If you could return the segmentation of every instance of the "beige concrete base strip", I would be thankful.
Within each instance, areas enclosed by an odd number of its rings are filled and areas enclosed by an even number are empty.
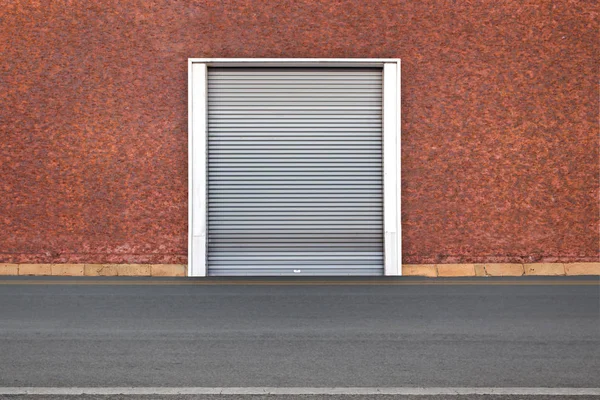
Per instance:
[[[586,263],[528,263],[524,264],[516,263],[463,264],[403,264],[403,275],[408,276],[443,277],[489,276],[571,276],[594,275],[600,275],[600,262],[590,262]]]
[[[0,263],[0,275],[41,276],[143,276],[182,277],[187,275],[187,265],[181,264],[4,264]]]
[[[440,277],[495,276],[571,276],[600,275],[600,262],[591,262],[589,263],[541,263],[521,264],[517,263],[463,264],[403,264],[402,271],[404,276]],[[178,277],[187,276],[187,265],[183,264],[16,264],[0,263],[0,275],[43,276],[145,276]]]
[[[0,262],[0,275],[18,275],[19,268],[19,264],[1,264]]]
[[[438,272],[436,264],[403,264],[402,267],[402,274],[405,276],[417,276],[434,277],[438,277]]]
[[[64,387],[0,387],[0,395],[39,395],[70,396],[93,395],[97,396],[132,395],[152,395],[156,396],[177,395],[301,395],[307,396],[340,395],[367,395],[371,396],[382,395],[425,396],[503,395],[510,396],[600,396],[600,388],[559,388],[483,387],[391,387],[334,387],[330,388],[322,387]]]
[[[565,268],[565,272],[567,276],[588,275],[600,275],[600,263],[571,263],[567,264],[564,264]]]
[[[471,276],[475,276],[475,269],[474,264],[437,264],[438,276],[441,277],[456,277]]]

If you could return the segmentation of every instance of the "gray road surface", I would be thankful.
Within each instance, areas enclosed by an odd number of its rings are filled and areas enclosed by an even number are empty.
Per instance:
[[[430,286],[431,280],[405,278],[394,281],[367,280],[365,284],[350,284],[354,280],[332,279],[330,285],[289,285],[290,280],[276,280],[261,286],[258,280],[248,280],[252,285],[236,284],[192,284],[191,280],[127,278],[86,280],[87,284],[76,284],[77,279],[21,278],[0,279],[0,387],[120,387],[125,386],[238,387],[600,387],[600,288],[598,278],[495,278],[446,280],[447,284]]]

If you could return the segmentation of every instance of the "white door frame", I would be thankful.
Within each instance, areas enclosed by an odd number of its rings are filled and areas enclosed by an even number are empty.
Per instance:
[[[188,60],[188,233],[188,277],[203,277],[207,275],[207,97],[207,67],[380,67],[383,71],[383,97],[382,101],[383,113],[382,129],[383,133],[383,176],[384,274],[390,276],[402,275],[401,258],[401,187],[400,183],[401,171],[401,121],[400,117],[401,81],[400,59],[234,59],[213,59],[192,58]]]

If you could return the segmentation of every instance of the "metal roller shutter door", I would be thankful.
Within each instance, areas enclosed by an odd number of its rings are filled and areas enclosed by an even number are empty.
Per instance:
[[[208,68],[208,275],[383,275],[382,142],[382,69],[332,68]]]

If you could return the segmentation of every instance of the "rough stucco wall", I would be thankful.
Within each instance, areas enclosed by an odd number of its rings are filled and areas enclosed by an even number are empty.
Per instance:
[[[402,202],[404,263],[443,262],[592,261],[599,259],[598,54],[599,8],[594,1],[473,1],[254,1],[64,1],[2,0],[0,8],[0,262],[128,262],[179,263],[187,261],[187,57],[395,57],[402,58]]]

